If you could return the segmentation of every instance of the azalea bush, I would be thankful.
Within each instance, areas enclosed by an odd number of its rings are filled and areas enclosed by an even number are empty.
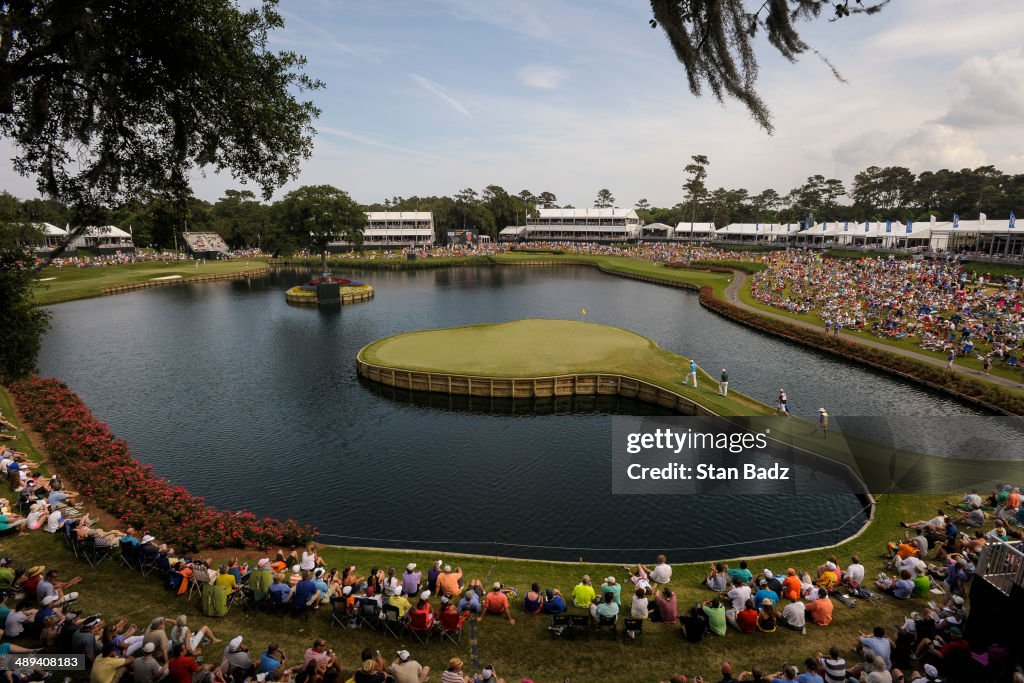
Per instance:
[[[99,422],[80,398],[63,383],[53,379],[33,375],[8,385],[24,419],[42,436],[50,461],[74,487],[100,507],[118,518],[124,526],[132,525],[181,550],[194,550],[200,548],[249,547],[261,548],[299,546],[309,541],[315,533],[313,528],[295,521],[260,518],[248,511],[216,510],[182,486],[173,485],[133,458],[125,442],[116,438],[105,423]]]

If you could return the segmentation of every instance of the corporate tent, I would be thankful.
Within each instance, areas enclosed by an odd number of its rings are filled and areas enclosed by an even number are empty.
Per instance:
[[[936,225],[931,231],[929,246],[936,251],[945,251],[961,253],[967,252],[983,256],[1000,257],[1024,257],[1024,229],[1017,227],[1015,217],[1004,219],[988,219],[983,213],[978,220],[960,220]]]
[[[699,240],[705,240],[714,238],[716,233],[715,223],[711,222],[680,222],[670,231],[670,235],[673,239],[682,240],[686,240],[690,239]]]
[[[117,252],[130,252],[135,250],[131,234],[113,225],[93,226],[88,228],[71,243],[76,247],[94,250],[100,254],[107,254]]]

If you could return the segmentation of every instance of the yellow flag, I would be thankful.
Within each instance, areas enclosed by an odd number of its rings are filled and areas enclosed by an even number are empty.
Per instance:
[[[582,315],[586,315],[586,310],[584,307],[582,310],[581,308]]]

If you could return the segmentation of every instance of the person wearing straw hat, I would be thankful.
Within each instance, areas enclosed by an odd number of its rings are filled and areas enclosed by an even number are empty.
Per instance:
[[[457,656],[450,659],[444,672],[441,673],[440,683],[473,683],[471,678],[463,673],[463,661]]]
[[[824,407],[819,407],[818,412],[818,422],[811,434],[812,435],[816,434],[820,429],[823,433],[823,438],[827,438],[829,425],[829,415],[827,411]]]

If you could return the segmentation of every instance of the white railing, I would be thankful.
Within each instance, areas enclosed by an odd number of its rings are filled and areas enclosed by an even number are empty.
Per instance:
[[[990,543],[984,548],[977,564],[976,575],[983,578],[1008,596],[1014,586],[1024,589],[1024,553],[1021,548],[1023,544],[1019,541],[1005,543],[1001,542]]]

